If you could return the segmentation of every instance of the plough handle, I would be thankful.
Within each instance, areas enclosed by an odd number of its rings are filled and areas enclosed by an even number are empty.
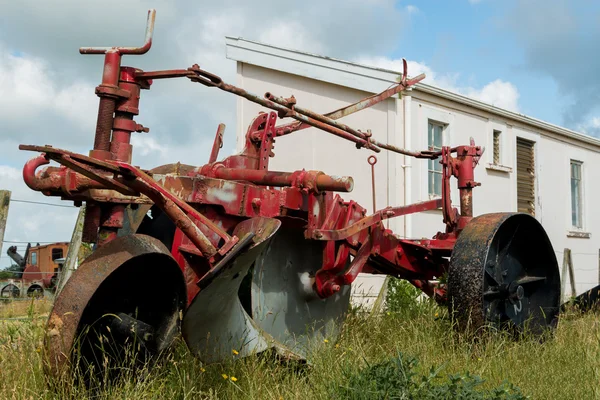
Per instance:
[[[155,9],[149,9],[148,14],[145,35],[145,39],[144,44],[140,47],[83,47],[79,49],[80,54],[105,54],[110,51],[117,52],[122,55],[126,54],[141,55],[149,51],[151,47],[156,13]]]

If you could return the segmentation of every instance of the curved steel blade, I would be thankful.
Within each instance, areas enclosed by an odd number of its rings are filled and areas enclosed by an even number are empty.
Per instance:
[[[253,242],[247,250],[242,252],[227,265],[222,267],[219,274],[213,277],[211,283],[199,292],[188,308],[183,319],[182,330],[185,341],[192,352],[203,361],[208,363],[221,361],[237,357],[243,357],[253,353],[263,351],[274,345],[273,340],[258,327],[243,308],[238,296],[238,292],[242,281],[257,257],[268,243],[273,234],[279,229],[281,222],[277,219],[258,217],[244,221],[237,225],[234,234],[240,238],[251,232],[254,233]]]
[[[268,246],[257,259],[253,270],[252,289],[252,315],[255,322],[261,329],[272,337],[288,351],[300,358],[306,359],[313,343],[323,343],[323,339],[336,340],[340,332],[341,326],[349,305],[351,285],[343,286],[339,293],[325,299],[319,298],[312,288],[315,273],[322,265],[322,243],[304,239],[303,228],[288,227],[284,225],[271,240]]]

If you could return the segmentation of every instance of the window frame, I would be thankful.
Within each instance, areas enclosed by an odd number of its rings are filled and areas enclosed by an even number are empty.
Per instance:
[[[501,130],[497,129],[492,129],[492,165],[499,166],[503,165],[502,160],[502,139],[503,135]],[[495,147],[497,142],[497,148]]]
[[[583,198],[584,194],[583,181],[583,162],[575,159],[570,159],[569,164],[569,174],[570,200],[570,208],[571,212],[570,225],[572,230],[579,231],[584,231],[584,203]],[[575,205],[573,194],[574,194],[573,187],[574,180],[578,180],[579,184],[577,189],[578,211],[573,210]],[[578,166],[579,178],[573,178],[573,166]],[[575,213],[576,211],[578,221],[574,221]]]
[[[433,160],[428,160],[427,169],[427,194],[430,199],[439,198],[441,197],[443,181],[442,177],[443,175],[442,166],[440,163],[440,158]],[[427,120],[427,149],[430,151],[439,151],[445,144],[445,134],[448,124],[429,118]],[[436,126],[440,128],[440,140],[441,146],[436,148],[435,141],[431,127],[436,127]],[[441,183],[440,188],[440,193],[435,193],[435,179],[432,183],[432,177],[439,173]],[[435,169],[439,164],[439,171]],[[433,194],[431,190],[433,184]],[[435,168],[431,169],[432,164]]]
[[[52,261],[56,263],[56,260],[64,257],[64,252],[62,248],[60,247],[56,247],[51,249],[51,255]]]

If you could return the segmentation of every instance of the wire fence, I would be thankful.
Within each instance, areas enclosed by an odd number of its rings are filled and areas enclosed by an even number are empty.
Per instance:
[[[0,248],[4,248],[3,245],[5,244],[14,245],[17,247],[17,251],[21,251],[24,252],[28,244],[32,246],[50,244],[64,242],[69,242],[70,240],[56,241],[39,241],[5,240],[0,240]],[[22,204],[27,205],[57,207],[64,208],[68,208],[72,209],[77,207],[73,205],[52,203],[50,202],[27,200],[15,198],[10,198],[10,204]],[[0,255],[0,259],[10,259],[9,255]]]

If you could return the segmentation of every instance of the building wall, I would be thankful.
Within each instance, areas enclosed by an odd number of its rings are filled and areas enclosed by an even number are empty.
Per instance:
[[[474,214],[517,210],[516,167],[516,136],[535,141],[536,181],[536,215],[550,236],[558,261],[562,265],[564,247],[572,250],[577,294],[598,284],[598,263],[600,215],[592,206],[592,200],[600,196],[600,186],[593,183],[600,178],[600,147],[587,144],[443,98],[413,89],[400,99],[391,98],[372,108],[344,118],[343,122],[357,129],[370,129],[378,140],[416,150],[427,149],[427,127],[429,119],[445,124],[444,145],[468,144],[470,137],[487,149],[475,171],[475,179],[483,185],[474,189]],[[355,200],[368,210],[372,210],[371,174],[367,159],[371,152],[357,149],[352,143],[324,132],[311,128],[277,140],[270,168],[275,170],[316,169],[332,175],[351,175],[355,182],[354,191],[341,197]],[[320,113],[325,113],[347,105],[373,93],[238,62],[238,85],[253,93],[262,94],[268,91],[283,97],[295,96],[298,104]],[[377,208],[428,200],[427,179],[427,160],[420,160],[383,151],[377,155],[376,182]],[[389,227],[398,235],[413,238],[429,238],[443,228],[441,209],[390,220]],[[568,237],[571,229],[570,158],[583,162],[584,231],[590,234],[589,238]],[[384,278],[361,274],[354,285],[355,303],[371,303],[378,294]],[[238,149],[242,148],[246,128],[259,111],[268,111],[241,98],[238,103]],[[490,167],[493,155],[492,130],[501,130],[501,168]],[[452,179],[452,203],[458,205],[456,181]],[[571,291],[568,282],[566,292]]]
[[[448,124],[444,132],[444,144],[452,146],[469,143],[470,136],[475,139],[475,143],[485,146],[486,150],[475,172],[475,179],[483,185],[474,189],[474,215],[503,211],[517,211],[516,150],[516,138],[520,137],[534,142],[536,186],[535,214],[549,235],[562,273],[564,248],[570,248],[575,272],[576,292],[579,294],[599,284],[600,213],[593,206],[593,199],[600,197],[600,186],[596,184],[600,177],[600,148],[569,139],[478,110],[416,91],[412,91],[411,108],[412,115],[411,134],[414,147],[424,149],[427,145],[427,125],[429,119]],[[571,232],[576,230],[571,223],[570,159],[583,162],[583,231],[589,238],[574,237]],[[408,235],[416,238],[430,237],[434,229],[443,229],[441,222],[441,211],[415,214]],[[415,160],[412,169],[412,202],[429,199],[427,187],[427,160]],[[493,160],[493,130],[501,130],[501,164],[510,170],[504,171],[491,167]],[[452,203],[458,204],[456,180],[452,179]],[[570,295],[570,283],[567,278],[565,294]]]
[[[353,143],[328,133],[313,128],[309,128],[277,139],[274,148],[275,157],[270,160],[270,170],[291,171],[302,169],[313,169],[322,171],[330,175],[345,176],[352,176],[354,180],[354,190],[350,193],[339,193],[345,200],[354,199],[370,213],[373,209],[371,168],[366,159],[375,153],[363,149],[358,151]],[[268,91],[278,96],[287,97],[294,95],[299,105],[320,113],[325,113],[351,104],[371,94],[331,84],[326,84],[297,76],[246,64],[238,63],[238,86],[256,94],[263,94]],[[371,129],[374,138],[382,142],[393,143],[402,140],[402,131],[397,129],[397,100],[389,99],[369,109],[344,118],[344,123],[361,130]],[[398,182],[395,168],[397,161],[403,158],[387,152],[383,151],[375,156],[379,159],[375,166],[376,198],[378,210],[392,204],[403,204],[402,176]],[[384,277],[362,273],[353,286],[354,297],[359,302],[372,302],[378,294]],[[244,137],[247,127],[260,111],[271,111],[243,99],[238,104],[238,126],[237,147],[240,151],[244,144]],[[393,220],[387,224],[393,231],[402,234],[403,228],[399,221]],[[277,123],[282,124],[288,122],[286,118]]]

